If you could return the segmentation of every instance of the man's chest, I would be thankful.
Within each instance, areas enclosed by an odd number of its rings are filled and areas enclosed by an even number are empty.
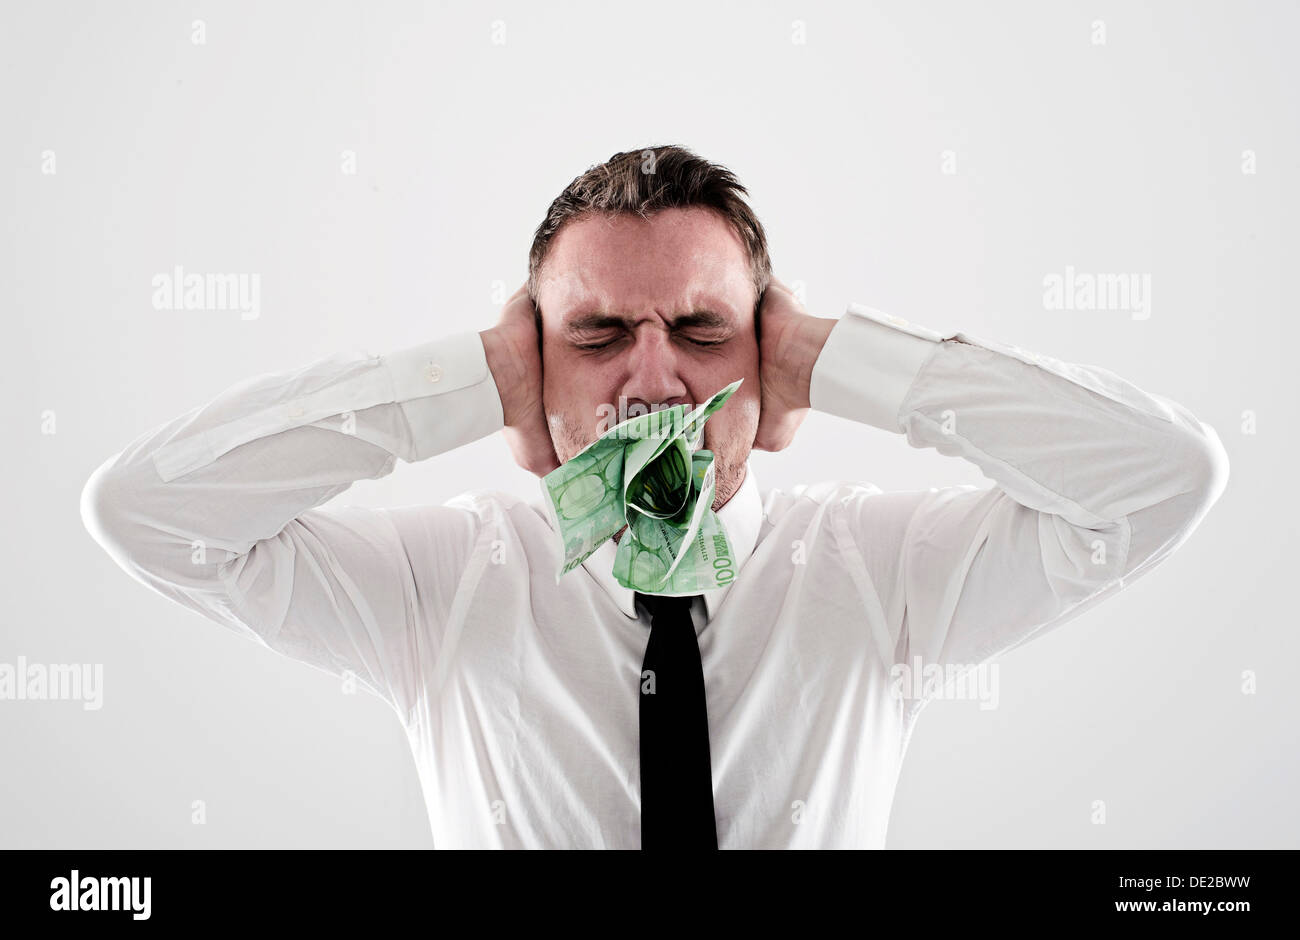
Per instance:
[[[485,577],[443,639],[420,721],[427,729],[425,751],[443,765],[436,773],[442,801],[466,805],[479,817],[492,806],[494,833],[520,844],[596,844],[634,847],[639,831],[639,700],[648,624],[623,614],[600,589],[543,588],[510,580]],[[891,782],[904,720],[901,703],[891,695],[890,664],[880,653],[854,584],[829,584],[797,569],[749,567],[755,591],[735,584],[723,606],[698,634],[705,680],[719,839],[731,843],[797,845],[828,824],[862,826],[862,796],[853,789],[866,774]]]

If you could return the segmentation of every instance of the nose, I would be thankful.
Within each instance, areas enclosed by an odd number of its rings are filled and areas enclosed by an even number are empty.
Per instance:
[[[629,412],[635,404],[642,405],[649,412],[681,403],[689,405],[688,390],[680,375],[679,351],[673,344],[666,327],[660,325],[644,324],[637,332],[630,354],[627,377],[622,392],[626,399]]]

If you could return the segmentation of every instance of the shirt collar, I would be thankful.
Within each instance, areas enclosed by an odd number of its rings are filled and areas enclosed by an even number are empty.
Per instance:
[[[740,487],[717,512],[733,552],[737,578],[754,549],[763,516],[763,510],[757,480],[747,460],[745,477]],[[581,564],[628,617],[636,618],[634,591],[621,585],[613,576],[613,564],[618,544],[610,537]],[[703,592],[707,615],[711,619],[721,606],[735,579],[725,586]]]

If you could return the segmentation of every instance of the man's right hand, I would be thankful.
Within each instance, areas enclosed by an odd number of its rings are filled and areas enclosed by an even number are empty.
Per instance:
[[[499,322],[493,327],[480,332],[487,362],[500,395],[505,426],[503,432],[517,463],[527,471],[541,477],[560,466],[549,431],[542,403],[542,367],[534,308],[525,284],[506,301]]]

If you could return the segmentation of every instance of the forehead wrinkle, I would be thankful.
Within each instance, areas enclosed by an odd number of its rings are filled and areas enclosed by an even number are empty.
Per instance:
[[[562,333],[573,334],[614,327],[636,331],[647,320],[663,320],[672,328],[698,327],[733,330],[739,328],[748,306],[748,296],[743,300],[732,295],[739,282],[733,276],[717,279],[693,277],[665,293],[663,284],[620,284],[616,276],[613,283],[595,275],[584,265],[577,265],[572,270],[555,272],[549,281],[553,296],[547,308],[559,310],[559,328]],[[677,324],[679,319],[711,313],[717,319],[711,324],[703,316],[694,324]],[[682,311],[672,318],[659,311],[675,310]],[[752,291],[746,280],[744,290]]]
[[[699,250],[683,265],[677,266],[669,300],[665,303],[664,274],[648,271],[628,282],[629,270],[611,271],[605,276],[592,257],[580,252],[567,269],[551,270],[547,279],[556,296],[552,302],[558,308],[582,312],[575,315],[561,315],[562,330],[572,332],[571,324],[596,315],[623,320],[618,325],[631,328],[639,327],[647,315],[634,322],[611,311],[622,307],[629,310],[674,308],[695,313],[706,311],[717,314],[723,322],[715,326],[737,327],[753,293],[747,265],[728,267],[732,260],[707,250]],[[746,293],[745,301],[733,296],[738,290]]]
[[[560,319],[566,331],[616,325],[634,329],[647,320],[657,317],[666,321],[670,327],[676,327],[680,319],[694,317],[702,321],[694,325],[718,328],[728,328],[738,325],[739,318],[725,294],[720,294],[709,284],[690,284],[678,295],[664,304],[643,290],[633,290],[621,301],[597,281],[590,278],[585,271],[579,270],[567,275],[562,305],[579,312],[565,315]],[[620,307],[631,309],[646,308],[654,312],[637,315],[612,312]],[[664,308],[683,311],[671,317],[657,312]],[[597,320],[607,321],[596,326],[591,323]]]

